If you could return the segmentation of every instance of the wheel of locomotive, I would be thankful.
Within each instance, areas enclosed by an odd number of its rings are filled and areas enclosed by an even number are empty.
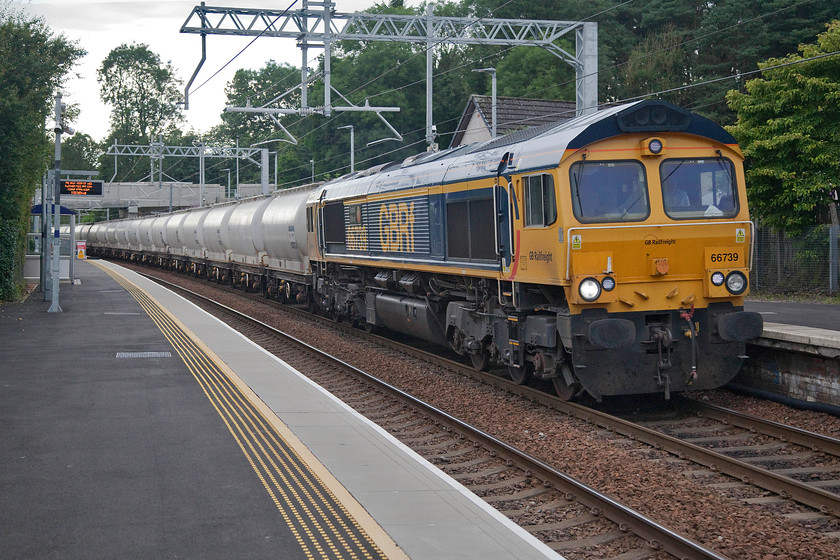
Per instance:
[[[489,367],[490,361],[490,357],[488,352],[482,349],[477,353],[469,355],[471,360],[472,366],[476,371],[486,371]]]
[[[516,385],[525,385],[531,380],[533,373],[533,366],[530,362],[526,362],[519,367],[508,366],[508,376]]]
[[[560,371],[558,375],[552,379],[553,385],[556,393],[559,398],[564,401],[570,401],[576,393],[579,385],[576,383],[569,385],[566,380],[566,374],[572,377],[570,368],[568,364],[564,362],[560,366]]]

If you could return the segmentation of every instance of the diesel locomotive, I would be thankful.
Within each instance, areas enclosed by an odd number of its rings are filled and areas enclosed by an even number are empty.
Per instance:
[[[753,233],[747,205],[742,154],[734,138],[717,124],[697,114],[662,101],[648,100],[613,107],[557,124],[520,131],[489,141],[415,156],[320,183],[275,192],[270,195],[160,215],[93,224],[80,228],[92,255],[131,259],[261,291],[270,297],[308,303],[313,309],[368,329],[385,328],[444,345],[469,358],[475,368],[503,367],[514,382],[523,384],[534,378],[549,380],[564,400],[587,393],[596,399],[612,395],[680,392],[716,388],[733,379],[744,359],[746,341],[762,334],[762,316],[742,310],[748,289]]]

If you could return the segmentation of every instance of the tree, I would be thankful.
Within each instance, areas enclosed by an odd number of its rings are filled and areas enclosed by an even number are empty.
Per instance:
[[[765,225],[799,234],[805,227],[827,221],[829,216],[836,222],[836,201],[840,168],[840,55],[822,56],[840,51],[840,20],[828,24],[828,30],[818,36],[816,44],[801,45],[799,54],[791,54],[782,59],[770,59],[759,65],[764,71],[762,77],[748,81],[745,86],[747,92],[730,91],[727,95],[728,104],[737,114],[737,123],[727,129],[739,140],[747,160],[747,186],[752,210]]]
[[[810,41],[825,28],[825,23],[840,17],[840,5],[834,0],[812,0],[808,2],[792,2],[788,0],[730,0],[714,2],[705,10],[699,28],[695,31],[696,39],[685,45],[697,54],[693,56],[691,71],[695,81],[700,82],[755,70],[759,62],[772,58],[780,58],[796,50],[800,44]],[[689,93],[695,106],[701,107],[705,115],[719,122],[732,123],[735,117],[725,104],[719,82],[694,89]],[[732,87],[732,82],[723,82],[727,89]]]
[[[661,30],[649,35],[632,49],[625,64],[621,68],[622,93],[631,98],[650,94],[650,93],[677,89],[676,93],[665,96],[668,100],[678,105],[686,105],[690,102],[691,90],[678,90],[690,82],[690,61],[680,47],[682,36],[672,24],[666,24]]]
[[[100,147],[91,136],[83,133],[77,133],[64,140],[62,138],[62,169],[73,170],[95,170],[98,166],[98,160],[102,151]]]
[[[56,37],[41,19],[27,19],[4,8],[0,12],[0,127],[7,141],[0,142],[0,301],[13,298],[20,294],[23,283],[22,275],[26,233],[28,229],[30,204],[36,188],[49,164],[50,145],[45,130],[45,124],[53,109],[53,96],[60,84],[61,80],[85,52],[62,36]]]
[[[518,47],[513,49],[496,65],[499,95],[518,97],[559,100],[575,100],[575,69],[545,49],[532,47]],[[574,52],[574,45],[565,45],[567,52]]]
[[[112,50],[97,71],[97,78],[100,84],[101,99],[112,107],[111,117],[112,137],[138,137],[148,142],[153,136],[165,133],[177,127],[183,120],[182,112],[178,103],[182,98],[180,87],[182,83],[170,63],[163,64],[158,56],[144,44],[123,44]]]
[[[227,100],[226,105],[242,107],[249,105],[258,107],[270,102],[270,106],[287,108],[298,106],[300,99],[300,90],[295,88],[299,86],[301,74],[300,69],[284,64],[279,64],[274,61],[268,61],[264,67],[258,70],[239,69],[225,88]],[[223,124],[214,132],[223,136],[225,140],[232,140],[239,136],[242,145],[248,145],[259,140],[270,138],[278,132],[277,127],[269,117],[259,114],[235,112],[223,112],[221,116]]]

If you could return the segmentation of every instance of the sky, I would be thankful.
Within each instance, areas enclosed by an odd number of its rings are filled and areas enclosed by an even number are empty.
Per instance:
[[[188,82],[201,57],[201,40],[199,35],[178,32],[199,0],[13,0],[12,5],[29,15],[41,17],[54,32],[78,43],[88,54],[77,64],[63,89],[64,101],[78,105],[82,112],[74,124],[75,130],[88,134],[98,141],[106,137],[109,129],[109,107],[100,101],[96,71],[110,51],[122,44],[145,44],[165,62],[170,62],[184,85]],[[301,53],[293,39],[261,37],[217,75],[189,96],[189,110],[185,111],[186,127],[202,134],[218,123],[225,104],[224,88],[238,68],[259,69],[269,60],[301,67]],[[227,63],[253,39],[249,37],[209,35],[207,39],[207,59],[193,85],[193,90]],[[206,6],[217,6],[281,10],[287,8],[293,0],[272,1],[268,0],[205,0]],[[335,0],[337,13],[350,13],[371,7],[375,0]],[[322,54],[323,49],[309,49],[310,60]],[[291,9],[301,9],[300,0]],[[418,2],[406,2],[411,6]]]

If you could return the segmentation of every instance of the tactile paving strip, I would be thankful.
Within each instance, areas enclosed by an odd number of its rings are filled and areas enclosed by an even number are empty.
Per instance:
[[[239,388],[191,336],[163,309],[143,291],[115,272],[101,267],[134,297],[158,326],[183,360],[226,425],[276,506],[307,558],[352,559],[385,559],[386,556],[336,497]]]

